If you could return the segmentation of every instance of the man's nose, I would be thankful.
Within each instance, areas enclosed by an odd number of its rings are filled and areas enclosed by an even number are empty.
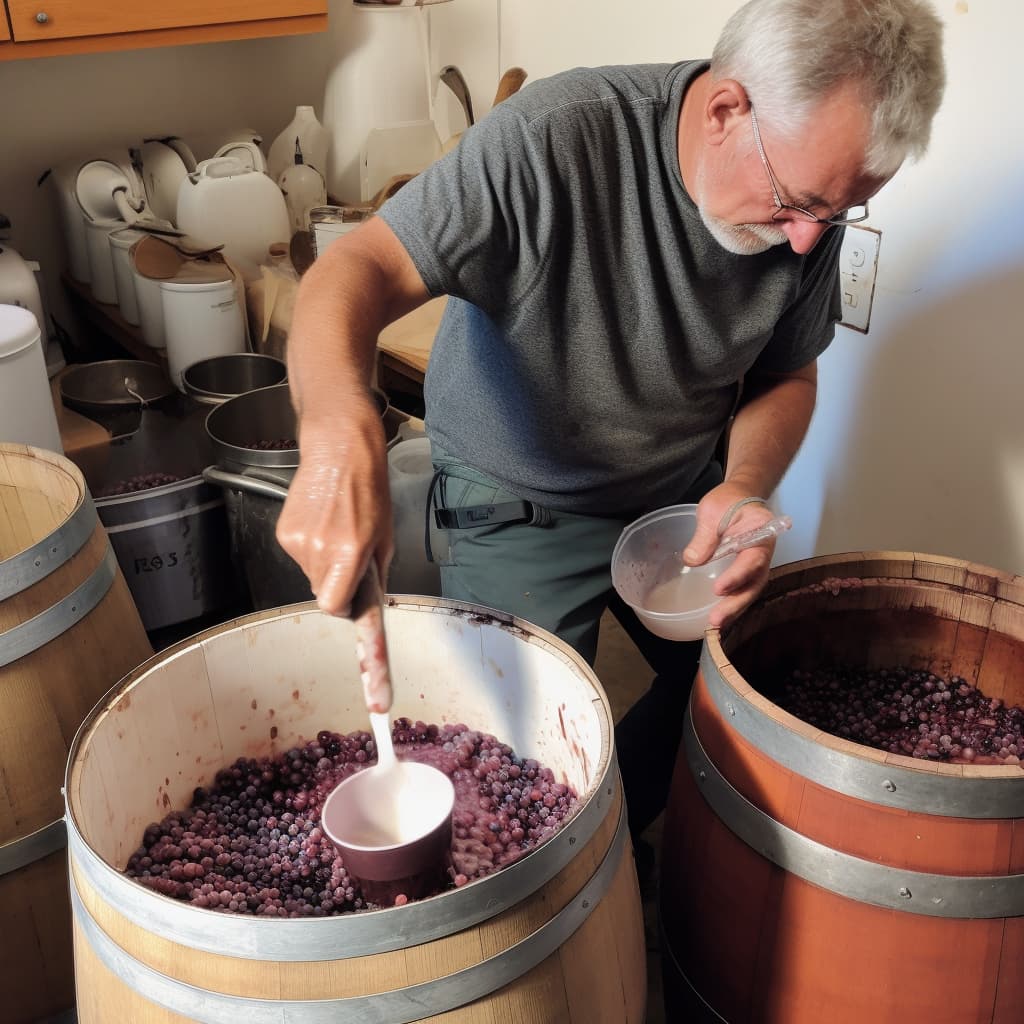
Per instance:
[[[831,226],[826,223],[806,221],[789,220],[784,223],[783,230],[793,251],[798,254],[804,255],[810,252],[825,233]]]

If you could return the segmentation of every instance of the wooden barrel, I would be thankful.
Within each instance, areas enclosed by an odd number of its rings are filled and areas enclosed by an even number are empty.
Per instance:
[[[646,1000],[646,969],[641,905],[613,748],[610,706],[592,671],[570,648],[519,619],[432,598],[389,598],[386,622],[396,697],[393,713],[434,724],[461,723],[493,734],[523,757],[535,757],[581,793],[581,807],[550,840],[504,870],[431,898],[393,908],[319,918],[278,919],[214,912],[158,894],[121,873],[149,823],[190,804],[195,787],[210,785],[216,772],[239,757],[271,756],[305,742],[323,729],[344,732],[368,728],[351,622],[322,615],[312,603],[257,612],[183,641],[140,666],[92,714],[74,743],[65,787],[74,925],[79,1024],[178,1022],[403,1022],[407,1021],[642,1024]]]
[[[708,634],[685,728],[665,825],[661,904],[668,1020],[809,1024],[813,1022],[892,1024],[1017,1024],[1024,1019],[1024,773],[1019,764],[982,765],[939,763],[876,750],[820,731],[783,711],[770,699],[778,680],[798,670],[905,668],[958,677],[1012,706],[1024,704],[1024,578],[941,556],[885,552],[845,554],[793,563],[775,570],[763,595],[730,630]]]
[[[94,704],[123,674],[153,653],[80,471],[61,455],[21,445],[0,444],[0,813],[0,983],[5,1021],[30,1022],[71,1007],[75,999],[61,787],[74,734]]]

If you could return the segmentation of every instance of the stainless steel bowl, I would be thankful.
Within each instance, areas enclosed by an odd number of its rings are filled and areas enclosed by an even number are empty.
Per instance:
[[[60,379],[60,389],[62,404],[101,424],[115,435],[129,433],[138,428],[140,414],[143,409],[173,398],[176,391],[165,370],[156,364],[140,360],[108,360],[71,366]]]
[[[287,367],[283,361],[273,356],[255,353],[234,353],[212,357],[196,362],[183,371],[182,378],[185,392],[196,401],[210,405],[218,405],[232,398],[260,389],[282,384],[287,381]]]
[[[210,411],[206,419],[206,430],[213,446],[217,465],[226,470],[240,472],[248,468],[291,470],[292,474],[299,464],[298,448],[266,450],[251,447],[255,442],[297,439],[298,426],[290,395],[289,385],[285,383],[259,389],[229,399]],[[389,408],[388,396],[376,389],[374,394],[382,419]]]

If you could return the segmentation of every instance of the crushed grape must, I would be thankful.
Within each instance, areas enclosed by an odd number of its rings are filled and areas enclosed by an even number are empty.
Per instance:
[[[1024,708],[1006,705],[1000,698],[987,696],[959,675],[947,679],[930,672],[905,668],[855,669],[836,667],[793,672],[774,699],[780,707],[806,722],[836,736],[895,754],[951,763],[1019,765],[1024,757]]]
[[[325,798],[341,781],[376,762],[373,736],[362,730],[343,735],[324,730],[314,740],[272,758],[240,759],[218,772],[211,787],[196,789],[191,806],[147,827],[140,846],[131,857],[124,872],[155,891],[202,908],[253,915],[289,918],[332,915],[372,908],[319,824]],[[551,837],[578,807],[578,797],[571,787],[555,781],[552,771],[532,759],[522,759],[496,738],[460,724],[441,727],[400,718],[393,721],[392,734],[398,758],[428,763],[450,775],[456,791],[448,887],[461,886],[513,863]],[[395,905],[410,902],[399,893]]]

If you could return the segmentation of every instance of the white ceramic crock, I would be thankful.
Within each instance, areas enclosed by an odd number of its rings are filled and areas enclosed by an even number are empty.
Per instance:
[[[222,267],[226,280],[202,280],[177,278],[158,282],[163,310],[164,333],[170,378],[179,390],[186,391],[182,376],[185,369],[202,359],[244,351],[246,343],[244,316],[237,284],[227,267]]]
[[[123,220],[113,219],[85,220],[87,249],[90,271],[90,288],[95,299],[101,303],[113,305],[118,304],[118,298],[111,246],[109,240],[110,232],[127,227]]]
[[[140,325],[140,319],[137,295],[131,259],[131,248],[137,241],[146,236],[144,232],[128,227],[111,231],[108,237],[111,253],[118,305],[122,317],[129,325]]]

